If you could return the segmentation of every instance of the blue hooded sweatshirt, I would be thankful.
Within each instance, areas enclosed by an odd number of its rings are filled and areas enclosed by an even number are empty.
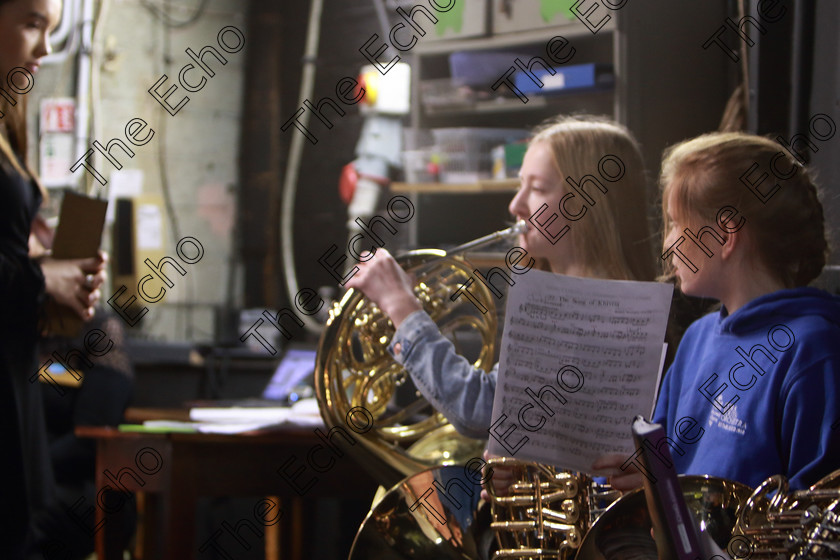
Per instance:
[[[741,482],[754,488],[770,475],[784,474],[794,489],[806,488],[840,467],[840,299],[820,290],[805,287],[775,292],[753,299],[730,316],[724,308],[700,319],[690,326],[680,344],[675,359],[664,380],[653,420],[662,424],[675,444],[669,448],[678,473],[712,475]]]

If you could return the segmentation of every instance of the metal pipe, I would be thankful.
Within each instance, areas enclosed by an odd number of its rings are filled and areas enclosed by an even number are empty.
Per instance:
[[[303,150],[304,135],[293,133],[291,141],[283,188],[282,206],[280,223],[281,233],[281,250],[284,274],[289,297],[289,301],[293,301],[299,291],[296,268],[294,260],[293,223],[295,198]],[[312,0],[310,11],[303,63],[303,71],[298,105],[303,106],[303,100],[311,98],[314,87],[316,64],[320,34],[320,25],[323,0]],[[320,333],[322,326],[305,314],[303,318],[306,329],[313,333]],[[309,121],[309,111],[304,111],[299,122],[305,127]]]
[[[79,17],[79,10],[80,0],[67,0],[64,5],[60,28],[50,35],[50,40],[53,45],[65,41],[64,46],[61,51],[54,52],[44,57],[42,60],[43,65],[54,64],[63,64],[69,56],[75,52],[79,43],[79,31],[75,30]]]
[[[76,18],[78,3],[79,0],[66,0],[63,5],[62,14],[59,27],[50,34],[50,39],[53,44],[61,43],[65,41],[74,25]]]
[[[508,228],[504,229],[465,243],[454,248],[446,252],[447,256],[450,256],[466,252],[491,243],[500,241],[513,236],[524,232],[528,230],[528,223],[524,220],[519,220],[516,224]]]
[[[82,16],[79,33],[80,39],[76,94],[76,121],[75,160],[82,158],[86,154],[89,137],[90,113],[89,107],[91,60],[92,45],[93,7],[94,0],[82,0]],[[84,178],[84,173],[78,175]]]

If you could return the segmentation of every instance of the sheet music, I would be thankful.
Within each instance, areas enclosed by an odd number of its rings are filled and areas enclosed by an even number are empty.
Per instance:
[[[509,291],[489,445],[490,453],[549,464],[572,470],[588,472],[594,460],[605,453],[633,453],[633,443],[630,428],[634,415],[649,415],[654,397],[673,287],[669,284],[577,278],[533,270],[517,279]]]

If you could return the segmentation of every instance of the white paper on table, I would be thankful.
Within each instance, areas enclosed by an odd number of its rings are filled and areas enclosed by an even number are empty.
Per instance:
[[[224,434],[236,434],[253,431],[278,425],[277,423],[271,422],[245,422],[223,423],[209,422],[207,423],[201,423],[197,424],[197,431],[201,433]]]
[[[190,410],[190,419],[197,422],[240,423],[281,423],[287,420],[292,413],[292,409],[288,407],[198,407]]]
[[[591,472],[591,464],[604,453],[633,453],[630,426],[635,416],[649,414],[655,393],[673,287],[666,283],[621,281],[570,277],[536,270],[532,270],[517,279],[509,291],[488,450],[492,454],[539,462],[581,472]]]
[[[321,427],[325,425],[320,412],[320,406],[317,399],[313,397],[299,400],[291,406],[291,414],[287,417],[287,422],[299,426]]]
[[[304,427],[323,427],[324,423],[319,410],[317,399],[312,398],[299,401],[290,407],[198,407],[190,410],[190,420],[201,423],[196,426],[199,432],[208,433],[238,433],[281,424],[291,424]]]

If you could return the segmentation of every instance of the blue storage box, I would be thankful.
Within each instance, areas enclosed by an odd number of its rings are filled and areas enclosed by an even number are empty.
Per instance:
[[[462,51],[449,54],[449,63],[451,79],[460,84],[476,88],[488,88],[498,80],[501,75],[513,64],[516,57],[526,61],[533,56],[510,51]]]
[[[541,66],[535,65],[533,75],[544,84],[541,88],[525,72],[517,71],[514,75],[514,82],[517,88],[526,94],[549,94],[588,88],[593,89],[603,89],[612,87],[614,83],[614,76],[611,64],[601,64],[592,63],[586,64],[563,66],[553,68],[556,72],[553,76]]]

